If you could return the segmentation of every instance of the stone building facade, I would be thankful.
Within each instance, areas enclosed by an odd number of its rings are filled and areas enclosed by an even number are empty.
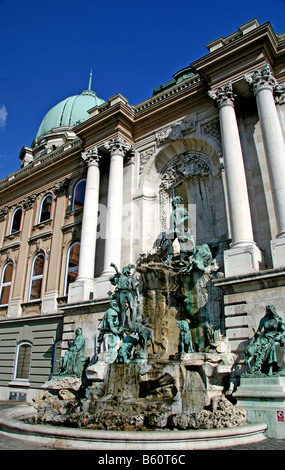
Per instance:
[[[270,23],[261,24],[254,18],[226,38],[220,38],[207,45],[209,53],[173,75],[170,81],[156,88],[149,99],[132,107],[126,98],[118,94],[103,102],[90,88],[79,95],[68,98],[48,112],[31,147],[23,147],[20,154],[21,168],[0,182],[0,399],[7,399],[12,396],[32,398],[49,376],[77,327],[81,327],[86,341],[86,356],[93,358],[101,319],[109,304],[110,276],[114,271],[110,265],[114,263],[120,268],[130,263],[135,264],[141,252],[151,252],[159,234],[167,227],[173,195],[181,195],[189,210],[191,229],[197,244],[208,243],[217,246],[216,255],[219,271],[214,283],[223,295],[222,312],[226,334],[238,358],[235,373],[242,371],[243,352],[268,303],[274,304],[284,320],[285,272],[285,150],[284,141],[285,99],[285,35],[276,35]]]

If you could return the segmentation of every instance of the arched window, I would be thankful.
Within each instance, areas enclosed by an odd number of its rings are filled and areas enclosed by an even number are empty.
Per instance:
[[[65,278],[64,295],[68,295],[68,290],[69,284],[75,281],[78,276],[79,257],[80,251],[80,243],[78,242],[74,242],[76,243],[71,244],[68,250],[67,256],[66,269]]]
[[[41,298],[42,285],[43,277],[44,264],[45,258],[43,253],[42,253],[35,255],[32,265],[31,275],[29,289],[28,297],[28,301],[31,301],[40,300]]]
[[[47,194],[43,199],[41,205],[39,221],[39,223],[44,222],[50,219],[51,217],[51,211],[52,203],[53,199],[51,194]]]
[[[4,267],[2,272],[0,288],[0,305],[7,305],[9,301],[11,285],[12,280],[13,268],[13,264],[12,262],[8,262]]]
[[[14,212],[12,218],[10,233],[11,234],[20,231],[21,225],[22,212],[22,208],[18,207]]]
[[[13,380],[27,381],[29,380],[32,348],[32,343],[26,341],[22,341],[17,345],[15,361],[14,374]]]
[[[74,187],[73,191],[72,202],[72,210],[79,209],[77,208],[83,207],[84,203],[85,190],[86,184],[86,180],[84,179],[80,180],[79,180]]]

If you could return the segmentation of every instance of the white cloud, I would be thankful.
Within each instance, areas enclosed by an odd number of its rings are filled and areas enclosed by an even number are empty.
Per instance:
[[[4,104],[0,108],[0,129],[4,129],[5,127],[8,114],[7,110]]]

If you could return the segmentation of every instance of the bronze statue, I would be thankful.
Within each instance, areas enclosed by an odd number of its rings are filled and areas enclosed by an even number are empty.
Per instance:
[[[276,346],[278,345],[283,346],[285,342],[285,324],[279,315],[278,315],[274,306],[268,304],[265,315],[260,321],[258,329],[250,342],[245,352],[246,356],[247,371],[245,375],[256,375],[264,373],[271,375],[273,374],[273,370],[278,368],[277,365]]]
[[[195,247],[195,243],[192,235],[189,229],[185,227],[185,223],[189,218],[189,214],[188,212],[182,203],[182,197],[177,196],[172,200],[173,211],[170,216],[170,226],[168,230],[164,232],[159,246],[165,253],[167,262],[170,262],[173,256],[173,242],[177,237],[180,247],[180,260],[182,264],[186,256],[187,259],[189,255],[189,251]]]
[[[101,345],[103,341],[104,335],[110,333],[116,336],[120,336],[121,330],[119,327],[119,315],[120,311],[118,303],[116,299],[111,299],[109,309],[105,313],[102,320],[100,331],[98,337],[98,344],[97,353],[98,355],[101,349]]]
[[[122,269],[122,272],[120,272],[115,264],[111,263],[111,266],[115,268],[116,272],[110,279],[111,283],[116,286],[114,297],[117,298],[120,311],[120,324],[121,328],[125,328],[126,312],[126,307],[128,304],[130,311],[130,319],[132,322],[135,321],[134,303],[134,299],[137,298],[137,303],[140,304],[139,296],[139,292],[138,288],[139,284],[137,280],[131,274],[131,270],[135,266],[130,264]]]
[[[180,330],[180,334],[179,338],[180,342],[179,344],[180,352],[181,354],[194,352],[192,341],[192,337],[190,329],[189,324],[186,320],[180,320],[182,321],[177,321],[176,325],[178,326]]]
[[[138,337],[138,343],[143,351],[145,354],[147,349],[147,344],[149,340],[151,341],[153,354],[155,354],[154,339],[153,331],[152,330],[148,321],[148,318],[144,320],[135,322],[130,324],[130,328],[133,333],[137,333]]]
[[[65,353],[64,357],[60,364],[59,369],[59,375],[64,375],[71,376],[76,375],[77,377],[81,377],[83,372],[84,366],[86,361],[85,354],[85,340],[82,335],[82,328],[77,328],[75,332],[76,337],[73,341],[71,340],[68,341],[68,349]]]

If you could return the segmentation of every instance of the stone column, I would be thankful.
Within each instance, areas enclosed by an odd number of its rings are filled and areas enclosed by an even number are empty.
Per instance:
[[[82,224],[80,246],[80,250],[78,276],[75,282],[70,285],[68,296],[68,303],[72,303],[87,300],[94,298],[95,286],[94,274],[97,231],[98,208],[99,190],[100,175],[99,164],[100,158],[96,147],[86,152],[82,153],[82,158],[88,165],[84,202]]]
[[[280,88],[277,82],[271,73],[269,65],[267,65],[252,74],[244,76],[247,82],[248,82],[256,98],[258,112],[262,133],[270,180],[276,217],[277,231],[276,239],[271,241],[273,262],[274,267],[278,267],[285,266],[285,146],[281,126],[276,107],[273,94],[274,91],[280,92]]]
[[[110,164],[108,190],[107,203],[107,216],[106,239],[105,247],[104,268],[103,275],[114,273],[114,269],[110,267],[111,262],[115,264],[120,268],[121,260],[122,221],[123,209],[123,171],[124,157],[132,151],[132,146],[119,136],[116,136],[106,143],[105,147],[110,153]]]
[[[234,95],[231,83],[221,87],[214,91],[209,91],[209,96],[214,99],[219,111],[219,115],[226,180],[229,205],[229,212],[232,242],[231,248],[224,253],[225,269],[225,276],[244,274],[258,270],[261,259],[261,254],[254,241],[246,179],[242,152],[238,128],[234,106]]]

